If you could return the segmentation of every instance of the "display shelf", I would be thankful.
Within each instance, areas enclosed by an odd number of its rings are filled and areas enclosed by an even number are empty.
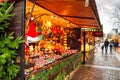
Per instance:
[[[35,58],[38,58],[40,56],[38,55],[37,56],[33,56],[29,57],[29,59],[33,58],[31,59]]]
[[[68,71],[66,71],[67,73],[73,68],[68,68],[68,69],[65,67],[73,66],[74,68],[74,65],[80,62],[80,57],[81,59],[80,55],[81,57],[82,53],[77,53],[70,55],[60,59],[52,63],[46,65],[41,68],[37,69],[39,70],[34,71],[30,74],[25,77],[25,80],[31,80],[33,77],[34,79],[35,80],[39,79],[36,77],[41,77],[39,76],[45,74],[43,73],[44,71],[46,76],[47,75],[46,77],[48,78],[43,80],[53,80],[59,73],[60,72],[66,70]],[[40,80],[42,80],[41,78]]]
[[[30,68],[34,66],[34,64],[25,64],[25,69]]]

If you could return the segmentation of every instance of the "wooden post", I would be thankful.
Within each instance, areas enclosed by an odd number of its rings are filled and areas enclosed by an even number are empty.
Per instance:
[[[85,35],[86,37],[86,33],[85,30],[83,34],[84,40],[84,45],[83,58],[83,64],[85,64],[85,62],[86,50],[85,43],[86,45],[86,39]]]
[[[35,0],[31,10],[29,19],[27,25],[28,27],[32,16],[32,15],[34,8],[35,4]]]

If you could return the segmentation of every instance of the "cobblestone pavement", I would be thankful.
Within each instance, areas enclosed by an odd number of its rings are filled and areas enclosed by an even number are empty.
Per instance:
[[[70,74],[70,80],[120,80],[120,63],[116,57],[115,53],[116,55],[118,52],[113,50],[112,52],[108,51],[108,53],[102,53],[100,47],[98,47],[98,50],[96,54],[84,65],[79,66],[77,69]]]

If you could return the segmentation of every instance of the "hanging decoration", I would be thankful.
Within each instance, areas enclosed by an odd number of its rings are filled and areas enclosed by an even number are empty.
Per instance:
[[[85,0],[85,7],[88,7],[89,5],[89,0]]]
[[[49,36],[47,35],[51,34],[51,31],[52,25],[51,21],[47,20],[45,21],[43,21],[42,32],[43,36],[44,34],[45,39],[48,39]]]
[[[42,31],[41,24],[42,26],[42,21],[38,22],[37,20],[35,23],[36,24],[36,28],[38,39],[39,40],[44,40],[44,35],[43,37]]]
[[[36,30],[35,25],[33,20],[31,20],[30,23],[28,33],[26,34],[27,38],[27,41],[30,42],[34,41],[38,41],[37,33]]]
[[[64,33],[64,28],[62,26],[60,29],[62,36],[64,36],[65,32]]]
[[[60,33],[60,29],[59,26],[55,26],[57,27],[52,27],[52,33],[55,34],[59,34]]]
[[[49,34],[51,31],[52,24],[51,21],[47,21],[49,20],[43,22],[43,30],[47,32]]]

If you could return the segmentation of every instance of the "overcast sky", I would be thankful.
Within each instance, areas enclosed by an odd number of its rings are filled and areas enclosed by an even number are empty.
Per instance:
[[[100,17],[101,24],[103,24],[103,29],[104,33],[108,33],[111,32],[113,25],[112,16],[111,12],[112,14],[112,11],[114,11],[115,6],[119,1],[120,3],[120,0],[95,0],[97,5],[99,17]]]

